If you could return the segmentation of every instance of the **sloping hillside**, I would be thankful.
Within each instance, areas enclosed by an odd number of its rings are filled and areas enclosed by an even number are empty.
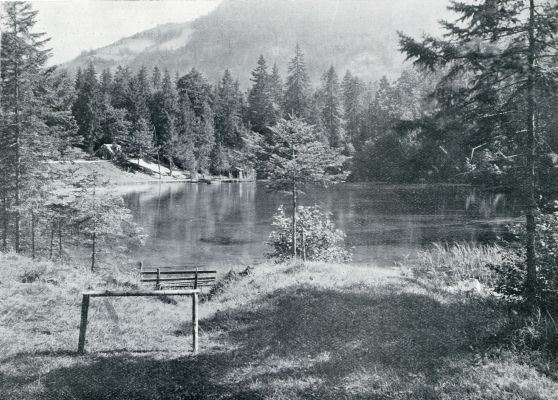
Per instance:
[[[283,75],[295,45],[298,41],[305,52],[309,71],[313,80],[317,80],[330,63],[342,72],[347,68],[366,80],[374,80],[384,75],[397,76],[402,68],[403,58],[398,52],[397,31],[401,30],[415,35],[436,30],[436,22],[445,12],[446,0],[367,1],[349,0],[298,0],[227,0],[211,13],[192,22],[163,25],[121,40],[109,46],[85,53],[65,66],[74,69],[92,59],[98,68],[113,67],[120,64],[136,68],[143,64],[150,68],[156,65],[181,74],[195,66],[212,80],[217,80],[225,68],[230,68],[233,75],[239,78],[241,85],[246,86],[259,54],[263,53],[271,64],[276,61]]]

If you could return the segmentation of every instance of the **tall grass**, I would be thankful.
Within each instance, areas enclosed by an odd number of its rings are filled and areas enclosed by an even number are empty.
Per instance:
[[[412,267],[413,273],[416,277],[427,279],[436,286],[453,285],[463,281],[477,280],[480,283],[489,286],[493,284],[496,277],[494,273],[488,265],[490,264],[497,265],[502,262],[503,249],[497,245],[478,245],[466,243],[442,244],[437,243],[432,245],[429,249],[419,252],[416,260]]]

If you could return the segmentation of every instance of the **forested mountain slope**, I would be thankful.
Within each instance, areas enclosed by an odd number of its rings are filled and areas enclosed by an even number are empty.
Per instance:
[[[238,78],[243,88],[249,84],[249,75],[259,54],[263,54],[272,65],[275,61],[283,73],[297,41],[305,53],[311,80],[317,81],[325,69],[332,63],[339,72],[348,69],[366,81],[374,81],[385,75],[396,78],[402,70],[403,58],[398,52],[397,29],[416,34],[435,31],[437,18],[444,13],[445,0],[409,0],[404,2],[380,0],[371,1],[307,0],[226,0],[211,13],[192,22],[162,25],[121,40],[106,47],[88,52],[65,65],[73,70],[93,59],[98,70],[125,64],[136,70],[141,65],[151,68],[156,65],[183,74],[194,67],[201,71],[213,82],[220,77],[224,68],[229,68],[233,76]]]

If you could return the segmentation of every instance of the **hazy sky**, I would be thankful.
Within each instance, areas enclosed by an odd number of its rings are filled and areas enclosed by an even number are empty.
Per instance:
[[[53,54],[48,64],[56,64],[70,60],[77,56],[81,51],[93,49],[107,45],[119,39],[164,23],[175,22],[183,22],[192,20],[211,11],[219,4],[220,0],[144,1],[103,1],[81,0],[32,1],[34,9],[39,10],[37,30],[45,32],[52,38],[49,44]]]

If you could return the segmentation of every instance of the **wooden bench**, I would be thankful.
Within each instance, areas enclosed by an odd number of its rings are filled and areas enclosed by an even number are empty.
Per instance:
[[[213,270],[199,270],[203,267],[199,265],[173,266],[171,267],[153,267],[150,269],[144,269],[143,265],[140,261],[140,282],[145,283],[154,284],[155,290],[182,289],[199,289],[203,287],[209,287],[215,284],[217,271]]]

